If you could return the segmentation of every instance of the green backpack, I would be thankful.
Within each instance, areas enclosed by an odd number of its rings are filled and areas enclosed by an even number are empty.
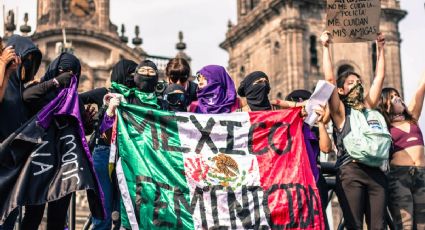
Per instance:
[[[389,132],[384,118],[381,113],[376,110],[368,109],[361,111],[351,109],[350,120],[351,131],[343,138],[343,143],[346,150],[351,157],[366,165],[374,167],[382,166],[389,158],[389,152],[392,142],[391,136]]]

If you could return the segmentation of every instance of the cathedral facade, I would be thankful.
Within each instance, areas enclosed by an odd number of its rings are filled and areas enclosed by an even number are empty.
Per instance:
[[[319,37],[326,27],[326,0],[237,0],[237,21],[235,25],[229,22],[226,38],[219,46],[229,52],[228,70],[237,85],[250,72],[258,70],[264,71],[268,75],[272,88],[270,98],[284,98],[291,90],[302,89],[312,90],[319,79],[324,79],[322,67],[322,48]],[[386,48],[385,53],[386,67],[385,71],[386,77],[384,86],[392,86],[403,92],[401,71],[400,46],[401,38],[398,27],[399,22],[407,13],[401,9],[399,0],[381,0],[382,9],[380,23],[380,31],[386,36]],[[367,89],[370,85],[373,79],[376,62],[376,47],[373,42],[356,43],[332,44],[331,49],[336,74],[349,70],[353,70],[360,74]]]
[[[29,15],[25,13],[24,24],[20,26],[20,30],[23,36],[28,36],[37,44],[43,55],[42,62],[37,77],[41,77],[49,63],[58,56],[60,52],[65,51],[72,52],[80,59],[82,70],[80,80],[79,91],[86,91],[95,88],[110,85],[110,73],[113,66],[121,59],[128,59],[139,62],[145,59],[149,59],[156,63],[160,71],[160,77],[164,78],[164,70],[166,65],[171,57],[167,57],[149,54],[141,48],[142,40],[139,36],[140,31],[138,26],[134,27],[136,36],[131,40],[132,46],[128,46],[129,38],[125,36],[125,27],[122,25],[120,29],[110,21],[110,0],[37,0],[37,13],[36,28],[34,33],[30,34],[32,28],[27,24]],[[5,25],[5,38],[13,34],[16,29],[14,12],[9,10]],[[176,56],[186,58],[190,63],[190,57],[184,52],[186,45],[183,41],[183,35],[181,31],[178,36],[180,41],[176,45],[178,52]],[[118,28],[121,32],[119,35]]]
[[[125,38],[120,38],[115,25],[110,21],[109,14],[109,0],[37,0],[37,25],[34,34],[31,36],[33,41],[37,44],[43,54],[42,64],[39,73],[44,73],[46,67],[58,54],[59,50],[70,49],[80,59],[82,67],[81,82],[79,90],[84,91],[103,86],[108,83],[113,65],[123,58],[129,59],[139,62],[143,59],[146,54],[138,45],[136,48],[130,48],[127,44]]]

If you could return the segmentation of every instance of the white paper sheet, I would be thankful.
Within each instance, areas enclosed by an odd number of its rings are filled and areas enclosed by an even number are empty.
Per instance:
[[[318,117],[318,116],[314,111],[315,108],[319,106],[325,106],[328,101],[335,87],[333,84],[331,84],[324,80],[319,80],[316,86],[315,90],[307,103],[306,107],[305,108],[308,115],[304,121],[306,123],[312,126],[314,125]]]

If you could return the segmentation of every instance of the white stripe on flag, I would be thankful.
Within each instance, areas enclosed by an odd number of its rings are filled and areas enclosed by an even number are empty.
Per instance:
[[[135,212],[133,206],[131,198],[126,181],[123,170],[121,160],[121,158],[119,158],[117,163],[116,172],[119,186],[121,194],[126,211],[129,222],[132,229],[133,230],[139,230]]]
[[[228,189],[232,190],[236,197],[237,202],[242,204],[242,185],[247,186],[261,186],[257,157],[248,153],[248,134],[251,127],[249,113],[219,114],[212,117],[210,115],[188,114],[179,113],[178,116],[185,116],[189,118],[189,122],[178,122],[178,128],[181,145],[190,149],[192,151],[183,154],[184,159],[186,179],[190,190],[190,196],[193,201],[195,189],[220,185],[225,189],[215,191],[216,199],[214,202],[209,191],[203,193],[203,201],[205,205],[205,209],[206,219],[208,226],[214,226],[213,217],[218,214],[220,219],[220,224],[227,226],[231,226],[230,218],[230,211],[228,205]],[[213,144],[218,150],[217,154],[213,152],[210,145],[204,143],[202,149],[196,154],[196,148],[201,137],[201,133],[193,122],[194,118],[199,122],[200,126],[204,128],[213,123],[209,137],[211,138]],[[233,139],[234,143],[233,148],[238,153],[226,153],[227,140],[228,136],[228,122],[233,122]],[[198,203],[193,213],[194,229],[202,229],[202,224],[201,211]],[[260,221],[262,225],[268,225],[265,216],[264,210],[260,209]],[[254,206],[252,194],[248,194],[248,199],[249,207],[253,210]],[[236,229],[243,229],[242,223],[240,219],[236,217]],[[263,196],[262,192],[257,195],[261,203]],[[254,215],[252,214],[250,218],[254,223]],[[212,206],[216,201],[217,207]],[[222,167],[225,161],[226,168]]]

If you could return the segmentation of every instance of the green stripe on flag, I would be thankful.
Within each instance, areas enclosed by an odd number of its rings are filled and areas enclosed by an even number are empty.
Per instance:
[[[193,229],[193,221],[191,215],[179,201],[180,211],[180,218],[177,218],[176,210],[174,201],[184,199],[190,204],[189,190],[184,173],[184,162],[182,153],[178,146],[180,146],[180,141],[178,133],[178,126],[176,118],[173,113],[154,110],[123,103],[119,107],[117,116],[118,120],[118,132],[117,143],[124,173],[127,182],[128,188],[138,220],[141,229],[163,229],[176,228]],[[129,221],[123,205],[122,206],[122,223],[124,227],[129,228]],[[183,223],[182,227],[178,222]]]

